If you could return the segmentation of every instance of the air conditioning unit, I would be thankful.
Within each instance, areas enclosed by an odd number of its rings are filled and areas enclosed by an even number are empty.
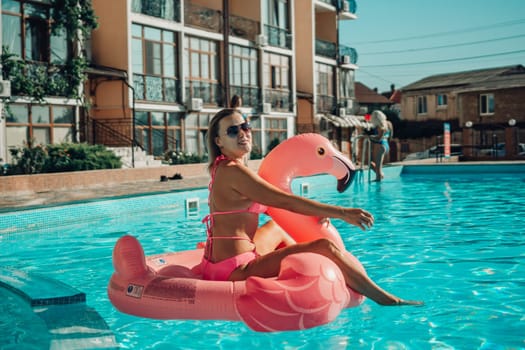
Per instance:
[[[263,103],[263,114],[270,114],[272,109],[271,107],[271,103]]]
[[[200,98],[192,98],[191,101],[191,110],[194,111],[198,111],[202,110],[203,106],[203,100]]]
[[[343,12],[350,12],[350,5],[348,1],[344,0],[343,1],[343,7],[342,5]]]
[[[267,46],[268,44],[268,39],[265,35],[261,34],[258,34],[256,38],[256,42],[257,46],[262,47]]]
[[[10,97],[11,95],[11,82],[7,80],[5,81],[0,80],[0,97]]]
[[[351,63],[350,56],[348,55],[342,55],[340,60],[341,64],[349,64]]]
[[[346,108],[342,107],[340,108],[339,109],[339,116],[341,117],[345,117],[346,115]]]

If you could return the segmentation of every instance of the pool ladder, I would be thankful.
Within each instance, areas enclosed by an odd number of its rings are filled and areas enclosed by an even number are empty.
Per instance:
[[[371,164],[371,160],[372,156],[371,151],[371,143],[368,135],[361,134],[352,140],[352,161],[357,165],[358,156],[357,152],[353,151],[358,149],[358,144],[360,140],[362,140],[361,151],[361,158],[359,164],[357,168],[356,180],[359,184],[364,182],[364,174],[366,170],[367,172],[368,182],[371,182],[371,171],[372,173]]]

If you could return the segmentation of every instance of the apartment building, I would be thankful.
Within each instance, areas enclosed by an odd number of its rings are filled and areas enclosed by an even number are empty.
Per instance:
[[[253,126],[254,156],[264,156],[272,146],[298,133],[319,132],[331,138],[345,152],[349,153],[349,136],[358,119],[353,117],[354,83],[357,55],[354,49],[339,44],[338,21],[356,19],[354,0],[102,0],[91,0],[98,24],[84,48],[89,65],[86,71],[88,79],[83,89],[83,101],[45,96],[46,104],[10,104],[11,115],[18,115],[2,123],[6,136],[4,149],[21,144],[24,139],[33,138],[38,142],[60,142],[66,140],[120,146],[138,145],[151,155],[160,156],[169,150],[198,155],[206,155],[205,137],[209,120],[219,109],[228,106],[234,95],[242,97],[241,111],[249,118]],[[46,7],[46,1],[2,0],[2,16],[9,14],[4,4],[18,4],[22,19],[35,7]],[[50,122],[47,138],[42,136],[38,119],[42,108],[47,108]],[[4,41],[10,37],[3,24]],[[21,26],[21,32],[27,36],[30,31]],[[21,47],[29,42],[21,35]]]

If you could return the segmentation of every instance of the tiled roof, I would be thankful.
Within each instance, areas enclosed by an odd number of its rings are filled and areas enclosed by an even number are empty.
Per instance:
[[[355,90],[356,100],[361,104],[382,104],[391,105],[392,103],[390,100],[373,90],[369,88],[365,85],[359,82],[355,82]]]
[[[525,67],[520,65],[502,67],[450,73],[435,75],[427,77],[401,88],[403,92],[414,90],[434,89],[437,88],[465,87],[472,84],[483,84],[499,77],[508,76],[515,74],[525,74]]]

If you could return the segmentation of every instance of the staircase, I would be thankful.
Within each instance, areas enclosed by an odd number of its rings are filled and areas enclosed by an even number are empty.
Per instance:
[[[145,154],[147,153],[139,147],[134,147],[134,162],[135,168],[153,167],[159,167],[164,165],[161,160],[155,160],[154,156]],[[122,168],[133,168],[132,155],[132,151],[131,147],[108,147],[108,149],[114,152],[117,156],[121,158],[122,164]]]

